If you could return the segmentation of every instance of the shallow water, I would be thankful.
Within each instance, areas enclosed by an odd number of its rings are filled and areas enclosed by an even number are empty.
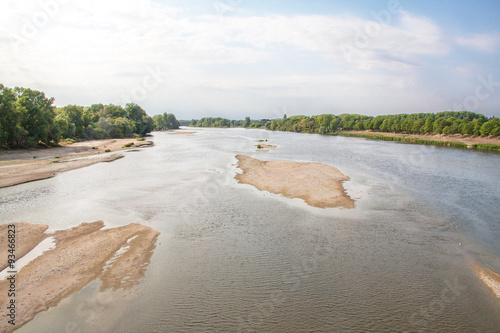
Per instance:
[[[38,315],[18,332],[90,332],[109,331],[132,332],[255,331],[382,332],[409,331],[494,332],[500,330],[500,303],[473,273],[471,266],[475,261],[500,270],[500,183],[499,154],[351,138],[240,129],[196,129],[196,135],[154,134],[155,147],[126,153],[126,158],[60,174],[54,178],[0,190],[0,210],[3,223],[18,221],[49,224],[51,230],[68,228],[86,221],[104,220],[108,227],[136,222],[150,226],[161,232],[146,278],[137,290],[118,293],[98,293],[98,282],[94,282],[56,307]],[[333,165],[352,178],[344,184],[348,193],[357,200],[355,209],[321,209],[309,207],[299,199],[290,199],[257,190],[251,186],[235,183],[235,154],[248,154],[261,159],[323,162]],[[279,148],[266,152],[255,152],[256,139],[265,139]]]

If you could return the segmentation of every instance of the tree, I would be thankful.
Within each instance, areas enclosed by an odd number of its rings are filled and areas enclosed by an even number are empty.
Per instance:
[[[493,131],[494,133],[496,128],[500,128],[500,119],[498,118],[494,118],[486,122],[482,125],[480,129],[480,133],[483,135],[499,135],[497,134],[492,134]]]
[[[251,121],[250,117],[245,117],[245,121],[243,127],[248,128],[250,125]]]
[[[72,132],[72,137],[75,136],[80,138],[84,138],[83,132],[88,124],[86,124],[83,118],[84,110],[83,106],[69,105],[64,107],[57,110],[58,117],[63,117],[67,119],[68,123],[74,124],[75,129],[73,134]],[[90,124],[90,118],[89,121]]]
[[[0,86],[0,146],[5,146],[16,145],[16,141],[19,140],[20,133],[22,130],[18,124],[18,114],[15,107],[16,97],[12,89],[4,87],[1,83]]]
[[[59,108],[52,106],[54,98],[47,98],[43,92],[19,87],[13,89],[7,88],[0,84],[0,147],[34,147],[38,145],[46,145],[57,144],[61,138],[77,138],[88,139],[93,138],[98,139],[116,137],[131,136],[135,133],[144,135],[152,131],[155,126],[153,120],[139,105],[132,103],[127,104],[125,109],[120,106],[112,105],[94,104],[89,107],[70,105]],[[178,128],[179,124],[174,115],[169,114],[164,116],[170,120],[172,128]]]
[[[151,130],[158,130],[177,129],[180,127],[180,123],[172,113],[164,113],[160,115],[155,115],[151,120]],[[195,124],[192,126],[201,126],[198,121],[193,120],[190,124]],[[144,121],[148,122],[150,121],[145,119]]]
[[[19,124],[26,132],[22,131],[25,135],[19,143],[24,146],[37,146],[39,143],[48,144],[52,141],[57,142],[57,137],[54,137],[54,132],[52,131],[53,121],[55,116],[53,104],[53,98],[46,98],[44,93],[39,91],[17,87],[13,89],[17,96],[16,109],[19,115]]]

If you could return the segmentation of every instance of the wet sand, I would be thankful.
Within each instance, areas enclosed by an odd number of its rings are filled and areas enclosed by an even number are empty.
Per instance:
[[[36,314],[56,305],[63,299],[77,292],[92,281],[98,278],[102,282],[100,291],[108,290],[127,289],[138,284],[144,276],[155,246],[156,240],[160,233],[148,227],[137,224],[130,224],[120,227],[102,230],[105,224],[101,221],[90,223],[84,223],[70,230],[57,231],[53,234],[44,234],[44,237],[54,236],[56,245],[54,249],[48,250],[25,266],[15,275],[16,279],[15,284],[16,326],[9,325],[6,310],[0,314],[0,332],[11,332],[33,319]],[[23,235],[16,233],[16,244],[24,244],[29,248],[34,248],[40,240],[40,231],[33,237],[25,232]],[[16,228],[27,230],[31,228],[38,231],[47,227],[43,225],[16,224]],[[0,295],[7,295],[10,283],[6,280],[0,282]],[[0,307],[6,309],[9,299],[2,297]],[[117,255],[118,250],[123,253]],[[17,253],[19,259],[21,252]],[[3,241],[0,247],[4,247]]]
[[[44,233],[48,229],[47,225],[24,223],[15,223],[16,226],[15,231],[16,239],[22,239],[22,242],[16,242],[15,247],[16,245],[15,254],[17,259],[22,257],[33,249],[38,244],[48,236]],[[0,250],[3,255],[8,253],[8,224],[4,224],[0,226]],[[7,262],[4,260],[0,260],[0,271],[3,271],[7,266]]]
[[[496,298],[500,298],[500,274],[496,273],[496,272],[489,268],[484,268],[477,264],[475,264],[474,267],[474,271],[475,273],[478,277],[491,291],[495,296]]]
[[[53,177],[61,172],[72,170],[88,166],[102,162],[110,162],[123,157],[123,155],[111,155],[89,159],[75,160],[72,159],[105,153],[107,149],[113,152],[132,149],[154,145],[149,141],[138,141],[132,137],[127,139],[101,140],[95,140],[75,143],[61,147],[42,149],[30,149],[3,151],[0,152],[0,188]],[[133,145],[126,147],[129,143],[133,143]]]
[[[349,177],[344,175],[336,168],[327,164],[317,163],[304,163],[285,161],[263,161],[244,155],[237,155],[238,163],[238,167],[243,170],[243,174],[237,174],[235,178],[241,183],[248,184],[254,186],[260,190],[282,195],[289,198],[298,198],[302,199],[309,205],[320,208],[331,208],[335,207],[354,208],[354,201],[345,192],[342,183],[350,179]]]

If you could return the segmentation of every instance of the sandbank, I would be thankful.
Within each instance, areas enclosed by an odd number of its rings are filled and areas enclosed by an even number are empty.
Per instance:
[[[54,236],[56,247],[45,252],[25,266],[16,275],[15,287],[16,321],[15,327],[7,323],[9,319],[5,310],[0,314],[0,332],[11,332],[33,319],[36,314],[56,305],[63,299],[75,293],[92,281],[98,278],[101,282],[100,291],[126,289],[138,284],[144,276],[154,250],[157,237],[160,233],[148,227],[137,224],[129,224],[124,226],[102,230],[105,224],[101,221],[90,223],[85,223],[68,230],[58,231],[43,236]],[[23,244],[27,247],[34,248],[38,243],[39,235],[33,238],[27,232],[16,234],[16,244]],[[47,227],[43,226],[16,223],[16,230],[30,229],[39,230]],[[10,284],[8,280],[0,281],[0,295],[7,295]],[[9,299],[3,296],[0,302],[0,307],[6,309]],[[7,253],[3,240],[0,247],[3,252]],[[115,256],[120,248],[122,252],[119,256]]]
[[[475,273],[478,277],[491,291],[495,296],[496,298],[500,298],[500,275],[496,272],[489,268],[484,268],[477,264],[475,264],[474,267],[474,271]]]
[[[341,173],[339,169],[327,164],[309,162],[305,163],[285,161],[263,161],[244,155],[237,155],[238,163],[238,167],[243,170],[243,174],[237,174],[235,178],[241,183],[248,184],[253,186],[260,190],[282,195],[289,198],[299,198],[304,200],[308,204],[315,207],[324,208],[342,207],[347,208],[354,208],[354,201],[346,194],[342,183],[350,178]]]
[[[53,177],[61,172],[72,170],[88,166],[102,162],[110,162],[123,157],[123,155],[108,155],[103,157],[99,157],[84,159],[74,159],[104,153],[108,151],[113,152],[138,148],[154,145],[149,141],[138,141],[132,137],[127,139],[99,140],[94,140],[75,143],[56,148],[11,150],[0,152],[0,188]]]
[[[16,245],[15,254],[17,259],[21,258],[48,236],[44,233],[48,229],[48,225],[24,223],[15,223],[16,226],[15,231],[16,239],[22,239],[22,242],[16,242],[15,247]],[[0,225],[0,249],[6,256],[8,248],[8,224]],[[4,260],[0,260],[0,271],[3,271],[7,266],[7,262]]]
[[[273,149],[278,147],[276,145],[264,144],[257,144],[259,145],[254,145],[256,146],[258,151],[264,151],[262,150],[268,151],[268,149]]]

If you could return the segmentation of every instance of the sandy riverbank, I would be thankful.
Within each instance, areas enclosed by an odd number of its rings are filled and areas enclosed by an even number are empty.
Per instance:
[[[148,227],[136,224],[130,224],[120,227],[102,230],[105,224],[101,221],[90,223],[85,223],[79,226],[68,230],[58,231],[53,234],[44,234],[41,238],[39,232],[32,238],[27,232],[16,234],[16,244],[23,245],[28,248],[33,248],[45,237],[54,236],[56,245],[53,249],[47,251],[24,267],[16,275],[15,285],[16,323],[15,327],[7,323],[9,319],[5,311],[0,312],[0,332],[11,332],[32,319],[38,313],[56,305],[63,299],[77,292],[93,280],[98,279],[102,282],[100,291],[108,290],[127,289],[139,283],[144,276],[155,246],[156,240],[160,233]],[[16,223],[16,230],[27,230],[31,228],[39,231],[47,227],[43,225],[35,225]],[[0,295],[7,295],[10,283],[6,280],[0,282]],[[5,310],[10,299],[2,297],[0,307]],[[1,250],[6,253],[5,242],[1,241]],[[17,253],[19,259],[21,252]],[[122,253],[117,255],[118,250]]]
[[[425,140],[443,142],[447,142],[460,143],[465,144],[469,146],[480,144],[487,145],[489,144],[494,145],[500,145],[500,137],[491,136],[487,137],[472,135],[452,134],[454,135],[434,134],[407,134],[387,132],[377,132],[365,130],[366,131],[345,131],[346,134],[353,133],[351,134],[366,135],[374,135],[386,137],[390,137],[405,138],[419,140]]]
[[[499,274],[492,270],[488,268],[484,268],[477,264],[475,264],[473,268],[475,273],[478,277],[491,291],[495,296],[496,298],[500,298],[500,274]]]
[[[150,146],[154,144],[149,141],[138,141],[132,137],[127,139],[97,140],[80,142],[60,147],[43,149],[31,149],[0,151],[0,188],[53,177],[61,172],[72,170],[88,166],[102,162],[111,162],[124,156],[122,155],[109,155],[105,156],[79,160],[72,159],[105,153],[109,150],[109,152],[114,152]],[[131,143],[134,143],[128,147],[125,147]]]
[[[324,208],[340,207],[349,208],[354,208],[354,201],[345,192],[342,183],[350,179],[349,177],[344,175],[336,168],[327,164],[317,163],[302,163],[286,161],[263,161],[244,155],[237,155],[238,163],[238,167],[243,170],[243,174],[237,174],[236,179],[241,183],[250,184],[260,190],[264,190],[277,194],[281,194],[289,198],[299,198],[304,200],[308,204],[315,207]]]

